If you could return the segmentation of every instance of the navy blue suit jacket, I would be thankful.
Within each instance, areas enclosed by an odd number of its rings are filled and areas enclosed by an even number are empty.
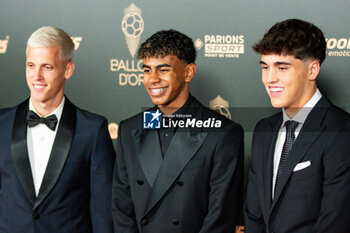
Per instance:
[[[108,133],[106,118],[87,112],[76,107],[66,98],[62,116],[46,170],[38,196],[35,195],[32,174],[27,150],[26,133],[27,135],[26,115],[28,111],[28,100],[15,107],[1,110],[0,111],[0,233],[7,233],[107,233],[113,232],[111,214],[111,185],[114,160],[114,150]],[[90,199],[91,200],[92,216],[90,212]]]
[[[245,216],[245,233],[265,233],[269,232],[282,233],[350,233],[350,119],[350,115],[332,104],[326,97],[322,97],[309,114],[290,152],[284,169],[275,192],[274,201],[272,195],[273,160],[276,141],[283,118],[281,112],[271,117],[261,120],[257,125],[254,132],[252,147],[251,162],[248,187],[244,210]],[[309,163],[304,169],[296,170],[297,164]]]

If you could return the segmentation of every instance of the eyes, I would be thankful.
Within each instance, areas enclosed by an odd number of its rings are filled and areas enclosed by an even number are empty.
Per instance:
[[[269,67],[265,65],[261,65],[261,69],[263,70],[267,70]]]
[[[159,69],[158,72],[162,74],[164,74],[170,71],[170,69],[168,68],[161,68],[163,69]]]
[[[278,69],[282,71],[289,69],[287,68],[289,67],[282,66],[278,67]]]
[[[151,71],[151,70],[147,68],[143,68],[144,73],[150,73]]]
[[[26,63],[26,67],[29,68],[34,68],[34,64],[30,63]]]
[[[170,68],[160,68],[155,71],[158,72],[160,74],[165,74],[171,71]],[[148,68],[144,68],[143,70],[145,74],[149,74],[153,71],[152,70]]]
[[[42,64],[41,69],[48,71],[50,71],[54,69],[55,68],[51,65],[47,64],[44,65],[43,66]],[[26,67],[30,69],[35,69],[35,65],[32,63],[28,63],[27,62]]]
[[[279,65],[275,68],[278,68],[276,69],[280,71],[284,71],[288,70],[289,67],[284,65]],[[261,65],[261,69],[264,70],[268,70],[271,68],[269,66],[265,65]]]
[[[53,68],[53,67],[49,65],[45,65],[44,68],[46,70],[52,70]]]

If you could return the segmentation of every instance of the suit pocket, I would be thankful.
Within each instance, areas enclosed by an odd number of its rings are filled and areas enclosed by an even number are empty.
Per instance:
[[[198,158],[200,159],[196,159],[189,161],[189,162],[185,167],[183,171],[191,170],[202,166],[204,162],[204,158]]]
[[[295,181],[304,180],[312,177],[316,175],[313,164],[311,164],[311,165],[301,170],[295,171],[293,172],[291,177],[291,181]]]

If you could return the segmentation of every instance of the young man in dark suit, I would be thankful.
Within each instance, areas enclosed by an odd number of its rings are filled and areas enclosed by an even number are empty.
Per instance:
[[[296,233],[326,232],[333,233],[343,233],[350,232],[350,123],[350,115],[332,104],[317,88],[316,81],[321,65],[325,58],[326,42],[321,30],[312,24],[298,19],[290,19],[276,24],[266,33],[261,41],[253,46],[254,50],[261,55],[260,63],[262,70],[262,81],[270,98],[273,108],[283,108],[281,112],[260,121],[255,128],[253,139],[249,181],[244,211],[245,215],[245,232],[250,233],[268,232],[283,233],[291,232]]]
[[[74,49],[74,45],[69,35],[60,29],[49,26],[37,29],[30,37],[27,44],[26,61],[26,78],[31,97],[16,107],[0,110],[0,232],[5,233],[112,233],[111,200],[111,188],[114,159],[114,150],[108,132],[106,119],[102,117],[80,109],[71,103],[64,95],[64,87],[66,82],[72,75],[74,71],[74,64],[72,60]],[[90,215],[90,202],[92,210]]]
[[[223,233],[234,232],[240,210],[240,203],[243,163],[243,132],[242,127],[217,113],[201,105],[197,99],[190,95],[189,85],[196,72],[196,67],[195,63],[196,53],[193,42],[189,37],[175,30],[158,31],[142,44],[138,52],[138,57],[143,58],[144,80],[144,85],[152,101],[156,105],[153,109],[153,116],[151,120],[160,119],[161,128],[157,130],[142,128],[149,126],[142,124],[147,111],[141,113],[120,123],[119,133],[117,145],[117,156],[113,186],[113,219],[115,233],[173,233],[208,232]],[[208,126],[203,126],[205,120]],[[175,127],[174,122],[179,123]]]

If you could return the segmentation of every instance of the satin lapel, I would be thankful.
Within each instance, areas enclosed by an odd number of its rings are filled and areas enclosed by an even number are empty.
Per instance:
[[[52,189],[56,183],[62,171],[69,153],[71,145],[73,140],[76,122],[76,107],[66,98],[64,107],[58,129],[52,149],[46,170],[43,179],[37,199],[35,201],[33,209],[37,208],[42,202],[46,197]]]
[[[160,149],[160,145],[157,130],[134,130],[134,139],[139,160],[145,176],[149,183],[152,188],[156,178],[159,170],[163,161],[162,154]]]
[[[175,134],[164,157],[162,165],[159,171],[150,195],[148,201],[147,206],[144,213],[146,215],[156,204],[166,192],[170,187],[182,171],[186,165],[196,153],[204,141],[208,134],[207,132],[192,132],[189,130],[179,130]]]
[[[282,113],[281,115],[280,113],[270,120],[267,132],[264,132],[265,138],[264,142],[265,148],[264,146],[262,147],[266,149],[263,152],[262,161],[263,165],[264,177],[264,186],[262,186],[266,189],[264,190],[266,203],[267,207],[267,210],[270,210],[272,202],[272,190],[273,168],[273,160],[275,151],[275,147],[279,129],[282,123]]]
[[[279,183],[276,189],[275,194],[274,200],[272,204],[271,213],[273,209],[278,201],[285,186],[289,178],[292,173],[294,168],[303,158],[308,150],[314,142],[326,128],[326,125],[322,125],[323,120],[325,115],[329,108],[329,103],[323,97],[310,113],[305,122],[287,158],[285,167],[279,181]]]
[[[36,199],[35,191],[29,158],[28,156],[27,143],[26,138],[27,130],[26,115],[27,115],[29,103],[27,99],[26,101],[20,104],[17,108],[13,129],[12,134],[12,141],[11,145],[13,162],[16,169],[17,176],[26,196],[31,204],[34,205],[35,197]]]

